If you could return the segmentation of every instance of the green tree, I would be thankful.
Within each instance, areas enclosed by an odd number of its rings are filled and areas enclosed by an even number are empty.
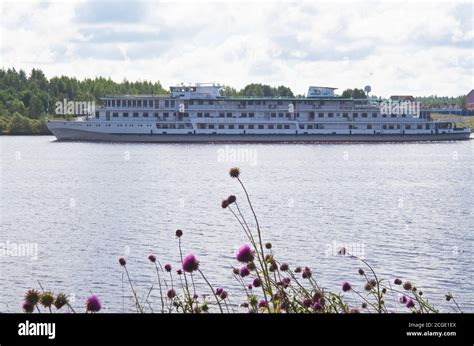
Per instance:
[[[43,112],[44,112],[44,108],[42,100],[36,95],[35,95],[31,98],[30,103],[28,109],[28,114],[30,118],[34,119],[38,119]]]
[[[32,130],[32,127],[30,121],[27,117],[25,117],[18,113],[15,113],[11,119],[9,125],[9,129],[8,129],[10,134],[31,134]]]

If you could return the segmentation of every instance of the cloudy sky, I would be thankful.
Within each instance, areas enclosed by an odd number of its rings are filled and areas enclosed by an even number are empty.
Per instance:
[[[83,77],[105,76],[117,80],[159,80],[165,87],[182,82],[217,82],[239,88],[251,82],[290,86],[296,93],[305,93],[309,85],[335,86],[341,89],[371,85],[374,94],[388,96],[392,94],[437,95],[458,95],[467,93],[474,86],[473,67],[474,56],[473,3],[448,1],[387,1],[383,2],[315,1],[302,2],[276,1],[226,1],[222,2],[184,1],[55,1],[51,2],[2,0],[0,20],[0,66],[29,70],[34,67],[42,69],[48,77],[63,75]]]

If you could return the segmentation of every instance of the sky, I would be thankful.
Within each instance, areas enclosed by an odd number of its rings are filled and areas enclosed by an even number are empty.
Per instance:
[[[160,81],[165,88],[179,83],[214,82],[240,88],[252,82],[288,86],[296,93],[304,94],[310,85],[337,87],[339,93],[348,88],[371,86],[373,94],[386,97],[397,94],[456,96],[466,94],[474,87],[474,55],[473,2],[449,1],[306,1],[291,2],[287,1],[124,1],[110,0],[88,1],[1,1],[0,8],[0,67],[29,70],[40,67],[48,77],[64,75],[82,78],[101,76],[120,81],[124,79]]]

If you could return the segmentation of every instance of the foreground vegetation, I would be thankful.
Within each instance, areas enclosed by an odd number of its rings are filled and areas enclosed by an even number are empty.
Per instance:
[[[177,241],[180,266],[175,268],[169,263],[163,265],[155,254],[150,254],[148,258],[152,270],[156,272],[156,281],[152,283],[144,299],[139,299],[142,295],[137,292],[127,266],[127,261],[124,257],[118,260],[130,289],[133,307],[136,312],[145,313],[159,312],[164,313],[200,313],[213,312],[228,313],[245,311],[251,313],[381,313],[400,312],[388,306],[400,306],[406,313],[437,313],[438,309],[431,304],[420,289],[408,280],[381,278],[367,261],[350,253],[344,248],[339,249],[338,256],[351,258],[359,264],[360,268],[355,267],[361,278],[359,283],[342,282],[339,290],[331,291],[324,288],[317,280],[311,268],[307,266],[298,266],[294,267],[279,259],[271,243],[265,240],[258,218],[238,168],[232,168],[229,173],[242,189],[243,200],[248,206],[253,220],[247,220],[244,216],[236,196],[232,195],[221,202],[221,207],[232,214],[245,237],[245,243],[239,247],[229,271],[240,287],[242,294],[237,297],[231,297],[226,288],[213,285],[207,278],[198,258],[193,254],[184,255],[182,251],[182,241],[185,233],[178,229],[175,233]],[[23,308],[26,313],[59,310],[65,306],[71,311],[75,312],[65,294],[55,294],[48,291],[31,289],[26,293]],[[102,304],[97,295],[91,295],[85,302],[85,312],[100,312]],[[452,303],[455,312],[462,312],[453,295],[449,292],[444,298]],[[159,294],[159,302],[153,303],[149,296],[157,290]],[[197,277],[206,285],[196,286]],[[233,299],[244,299],[239,302]]]

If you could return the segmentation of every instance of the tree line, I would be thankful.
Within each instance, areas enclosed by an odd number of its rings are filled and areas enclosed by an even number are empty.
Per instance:
[[[28,76],[24,70],[17,70],[13,68],[0,69],[0,134],[48,134],[49,132],[44,122],[45,116],[54,117],[55,102],[64,100],[71,101],[93,101],[99,103],[101,97],[113,94],[168,94],[168,91],[163,88],[160,82],[142,81],[129,82],[125,79],[121,82],[115,82],[109,78],[99,77],[80,80],[74,77],[62,76],[48,79],[40,69],[32,69]],[[239,90],[229,86],[224,86],[221,91],[221,96],[234,97],[283,97],[290,98],[304,96],[294,94],[290,88],[282,85],[275,87],[266,84],[256,83],[251,83]],[[456,105],[460,107],[465,107],[465,97],[440,97],[435,96],[421,97],[416,98],[424,105],[432,107],[442,107],[448,105]],[[342,92],[341,97],[366,98],[365,92],[361,89],[347,89]]]

